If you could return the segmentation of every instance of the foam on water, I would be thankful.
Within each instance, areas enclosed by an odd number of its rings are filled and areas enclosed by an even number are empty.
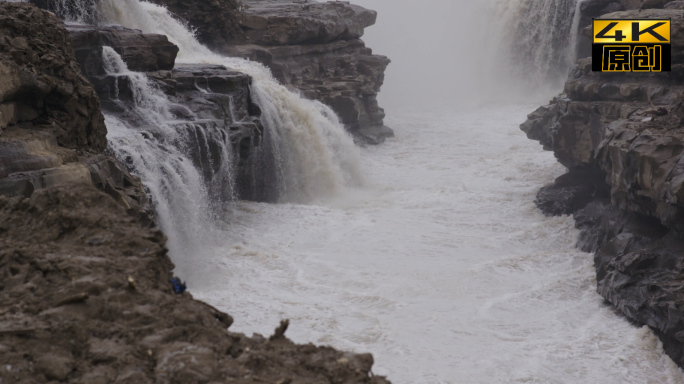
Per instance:
[[[564,172],[551,155],[526,138],[517,125],[534,106],[493,106],[470,112],[455,112],[449,109],[391,112],[389,121],[399,137],[380,147],[365,150],[362,158],[373,186],[369,190],[325,206],[275,205],[242,202],[225,210],[225,246],[215,250],[213,259],[206,268],[217,272],[194,295],[232,314],[236,318],[232,330],[269,335],[282,318],[292,319],[288,335],[296,341],[330,345],[347,350],[373,352],[376,362],[375,373],[386,374],[396,384],[435,383],[562,383],[567,384],[682,383],[682,373],[662,351],[660,343],[650,330],[633,326],[607,306],[596,292],[592,256],[574,248],[577,234],[571,217],[545,218],[532,203],[538,188]]]

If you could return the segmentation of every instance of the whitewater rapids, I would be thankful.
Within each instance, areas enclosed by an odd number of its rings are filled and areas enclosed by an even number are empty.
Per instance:
[[[213,256],[204,262],[205,279],[192,285],[193,295],[235,316],[234,332],[270,334],[283,317],[292,320],[288,336],[298,343],[314,342],[356,352],[373,352],[376,363],[374,373],[385,375],[396,384],[450,383],[473,384],[512,383],[617,384],[682,383],[682,373],[664,353],[655,335],[647,327],[636,327],[614,312],[596,292],[592,256],[573,247],[578,234],[571,217],[546,218],[532,204],[537,190],[565,171],[547,151],[525,137],[517,126],[535,105],[490,106],[469,112],[455,112],[450,108],[390,111],[388,121],[398,136],[381,147],[365,149],[362,155],[368,178],[374,182],[367,190],[323,205],[265,204],[242,202],[227,208],[224,215],[225,246],[213,250]]]

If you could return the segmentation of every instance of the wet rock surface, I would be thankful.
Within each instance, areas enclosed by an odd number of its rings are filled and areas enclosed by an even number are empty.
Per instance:
[[[81,69],[75,57],[69,34],[55,16],[27,4],[1,2],[0,7],[0,116],[0,194],[15,196],[30,196],[34,191],[63,183],[81,182],[95,185],[116,199],[133,214],[151,224],[151,211],[141,181],[132,175],[114,158],[104,154],[107,145],[106,130],[99,100],[93,87],[81,73]]]
[[[151,34],[144,34],[138,31],[117,26],[105,27],[97,27],[82,25],[69,25],[67,28],[72,39],[76,57],[84,73],[87,77],[104,74],[102,51],[103,46],[112,47],[126,62],[130,70],[140,72],[145,71],[170,70],[174,68],[175,60],[179,50],[177,46],[169,42],[165,35]]]
[[[359,6],[343,2],[321,3],[314,1],[293,2],[289,0],[272,0],[268,1],[248,0],[243,2],[246,7],[241,22],[241,26],[250,42],[257,45],[272,45],[276,46],[306,44],[321,44],[339,40],[355,40],[362,36],[365,28],[376,23],[377,13]]]
[[[204,179],[214,201],[228,201],[236,197],[256,201],[271,201],[275,199],[269,186],[269,164],[259,157],[264,130],[260,120],[261,110],[252,100],[250,88],[251,78],[243,73],[232,71],[221,65],[189,64],[174,65],[178,48],[169,42],[165,36],[145,34],[140,31],[117,27],[101,27],[68,25],[68,29],[72,36],[78,62],[99,96],[104,111],[134,127],[154,135],[158,127],[150,127],[144,117],[139,114],[135,106],[135,85],[130,75],[108,74],[104,66],[103,47],[108,46],[117,51],[130,70],[144,74],[173,104],[171,112],[174,116],[174,125],[188,133],[185,137],[193,142],[185,142],[181,146],[188,149],[196,167],[203,170]],[[237,196],[224,195],[233,189],[219,182],[225,156],[234,156],[229,161],[236,165],[237,179]],[[221,150],[226,142],[233,148],[229,154]]]
[[[171,282],[173,265],[167,255],[164,233],[156,229],[145,229],[109,196],[86,184],[64,184],[35,192],[30,198],[0,196],[0,361],[4,362],[0,375],[3,383],[198,383],[221,382],[250,383],[389,383],[382,378],[371,375],[372,356],[339,352],[327,347],[294,344],[283,336],[288,324],[283,323],[269,339],[257,334],[250,338],[227,330],[233,321],[230,316],[192,298],[189,293],[175,294]]]
[[[378,104],[377,96],[384,81],[384,71],[391,62],[387,57],[375,54],[360,40],[365,28],[374,24],[377,16],[376,12],[344,2],[318,2],[311,0],[299,2],[283,1],[261,1],[251,0],[242,2],[244,9],[240,22],[246,38],[240,43],[217,47],[223,53],[260,62],[269,67],[276,78],[291,89],[300,91],[304,97],[320,101],[332,107],[342,121],[355,136],[365,143],[378,144],[393,136],[393,130],[383,125],[384,111]]]
[[[591,58],[581,59],[566,83],[564,93],[531,114],[521,128],[531,139],[539,141],[546,150],[553,151],[558,161],[569,169],[568,173],[540,191],[536,203],[546,214],[573,214],[581,233],[577,247],[595,253],[598,293],[630,319],[653,328],[663,342],[666,351],[678,365],[684,366],[684,324],[682,314],[684,307],[684,238],[681,234],[684,227],[684,201],[681,195],[684,184],[683,153],[684,97],[682,55],[684,51],[684,21],[682,11],[663,4],[634,2],[635,9],[605,14],[604,18],[671,18],[673,23],[672,34],[673,69],[671,73],[645,74],[607,74],[591,72]],[[590,28],[585,28],[581,35],[591,36]],[[595,6],[598,2],[587,1],[587,6]]]
[[[241,3],[237,0],[190,1],[184,0],[152,0],[150,2],[164,6],[175,15],[197,29],[199,40],[211,48],[216,48],[242,40],[244,37],[243,31],[239,26],[239,21],[241,17]]]

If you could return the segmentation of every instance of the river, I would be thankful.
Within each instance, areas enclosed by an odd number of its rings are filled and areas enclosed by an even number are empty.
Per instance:
[[[532,204],[537,190],[565,171],[550,154],[524,136],[518,127],[535,105],[490,105],[462,112],[442,105],[434,110],[391,109],[387,123],[395,129],[397,136],[382,146],[362,150],[368,186],[320,205],[237,203],[227,207],[224,218],[225,247],[216,249],[202,269],[210,270],[192,291],[198,297],[235,316],[233,331],[269,335],[283,317],[292,320],[288,336],[299,343],[312,342],[360,352],[373,352],[376,362],[375,373],[386,375],[396,384],[423,383],[603,383],[682,383],[682,373],[666,355],[654,334],[646,328],[632,325],[607,305],[596,292],[592,255],[578,251],[574,246],[578,233],[571,217],[546,218]]]

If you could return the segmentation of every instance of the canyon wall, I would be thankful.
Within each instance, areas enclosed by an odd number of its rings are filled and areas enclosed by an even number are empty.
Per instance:
[[[175,66],[174,60],[178,49],[164,37],[116,27],[64,26],[58,18],[29,4],[0,2],[0,309],[0,381],[4,383],[207,383],[211,382],[332,383],[389,383],[371,372],[372,355],[345,353],[326,347],[296,345],[283,336],[289,324],[285,320],[269,338],[228,332],[232,317],[196,300],[172,280],[174,266],[168,256],[165,234],[153,227],[152,205],[141,182],[107,151],[107,131],[102,111],[154,136],[156,127],[142,126],[132,100],[137,97],[132,75],[113,75],[104,46],[111,47],[130,68],[143,73],[179,107],[172,111],[188,133],[210,132],[233,146],[238,169],[248,169],[260,135],[259,108],[251,102],[249,76],[218,66],[196,65]],[[224,154],[208,141],[195,144],[194,164],[210,182],[219,172],[212,168]],[[242,193],[258,194],[259,186],[254,184]]]
[[[591,57],[581,59],[569,75],[563,93],[531,114],[521,128],[529,138],[540,142],[546,150],[553,151],[559,162],[570,171],[539,192],[536,203],[547,215],[573,214],[581,233],[578,245],[583,250],[595,253],[598,292],[631,320],[650,326],[663,341],[666,351],[678,365],[684,366],[684,240],[682,233],[684,224],[684,68],[684,1],[606,2],[590,1],[582,8],[588,12],[619,10],[600,16],[606,18],[672,18],[672,73],[599,73],[591,71]],[[591,26],[581,29],[585,45],[591,35]]]

